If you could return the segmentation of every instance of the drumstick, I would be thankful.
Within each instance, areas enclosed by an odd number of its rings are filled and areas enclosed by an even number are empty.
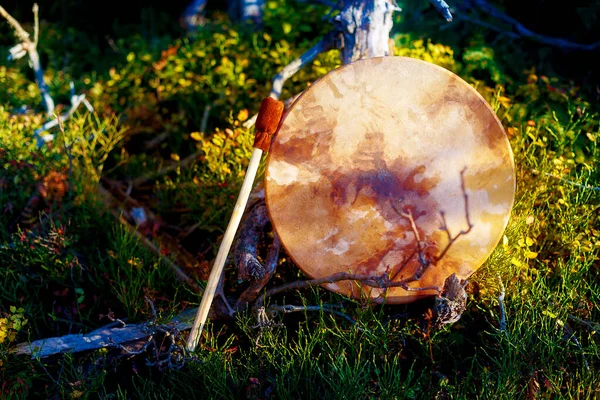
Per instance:
[[[267,96],[262,102],[255,126],[255,137],[251,159],[230,220],[227,227],[211,272],[187,342],[187,348],[190,352],[195,350],[206,321],[228,254],[246,206],[263,153],[269,150],[272,135],[276,132],[284,109],[284,103]]]

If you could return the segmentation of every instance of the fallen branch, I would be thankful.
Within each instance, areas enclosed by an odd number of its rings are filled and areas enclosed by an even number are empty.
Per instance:
[[[157,219],[155,215],[117,187],[117,183],[103,177],[103,182],[109,187],[110,191],[98,184],[98,190],[110,213],[121,223],[124,228],[171,268],[178,278],[198,294],[202,294],[203,290],[184,270],[181,266],[188,270],[193,270],[200,279],[206,279],[208,271],[203,269],[194,256],[181,246],[176,239],[164,232],[158,232],[153,228],[156,224]],[[222,300],[219,304],[218,310],[223,312],[223,317],[232,315],[231,308],[224,296],[221,296]],[[152,234],[157,237],[158,243],[148,238],[145,232],[152,228]],[[174,255],[176,263],[167,255]]]
[[[400,287],[405,290],[412,291],[440,290],[439,286],[434,286],[418,288],[409,287],[406,280],[394,281],[390,281],[388,275],[383,275],[377,276],[365,274],[357,274],[345,272],[339,272],[327,277],[305,280],[296,281],[289,283],[267,290],[262,298],[266,298],[285,291],[303,289],[320,285],[334,283],[341,281],[357,281],[370,287],[377,288],[383,288]],[[255,309],[262,306],[263,301],[260,299],[254,307]]]
[[[467,226],[467,230],[461,230],[456,236],[452,236],[447,225],[444,212],[441,212],[442,224],[441,229],[446,232],[449,241],[444,250],[437,257],[437,261],[441,260],[445,255],[452,245],[458,238],[467,234],[472,230],[473,226],[470,220],[469,205],[469,198],[466,189],[464,179],[465,168],[460,173],[461,185],[461,189],[463,194],[465,215]]]
[[[72,353],[94,350],[102,348],[119,347],[120,349],[123,344],[144,340],[166,330],[171,330],[175,329],[179,331],[190,329],[191,325],[196,309],[189,309],[174,318],[166,324],[162,325],[156,325],[152,322],[136,324],[129,324],[123,327],[110,328],[106,327],[101,328],[86,334],[74,334],[51,338],[38,340],[28,343],[22,343],[16,346],[11,352],[16,355],[30,355],[34,358],[44,358],[50,356],[69,352]]]
[[[1,5],[0,8],[0,13],[13,28],[17,37],[21,42],[10,49],[10,54],[9,59],[18,59],[27,54],[29,55],[30,65],[34,72],[36,83],[40,91],[45,108],[48,116],[54,115],[55,104],[50,94],[50,90],[44,79],[44,74],[37,49],[39,34],[39,8],[36,2],[32,9],[34,16],[34,39],[32,42],[28,34],[22,27],[17,20],[12,17]],[[71,117],[75,112],[82,102],[90,112],[94,111],[93,107],[86,98],[84,94],[79,95],[75,95],[73,82],[71,82],[71,107],[67,112],[47,122],[40,128],[34,131],[34,134],[37,139],[37,147],[41,147],[46,143],[53,140],[55,136],[54,134],[48,134],[40,136],[40,134],[54,127],[59,125],[59,120],[64,121]]]
[[[233,250],[234,262],[237,268],[238,281],[252,281],[259,280],[265,275],[267,267],[262,265],[258,260],[258,256],[257,252],[259,243],[264,236],[264,232],[269,222],[266,205],[264,199],[260,202],[246,209],[250,211],[245,214],[242,224],[244,228],[238,232]],[[275,240],[274,245],[279,246],[278,240]]]

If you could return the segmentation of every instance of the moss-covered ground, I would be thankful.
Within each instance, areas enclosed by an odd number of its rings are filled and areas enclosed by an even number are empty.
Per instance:
[[[198,305],[200,299],[189,286],[178,280],[163,256],[150,250],[115,217],[97,187],[116,187],[155,214],[154,226],[144,228],[147,238],[157,231],[166,233],[193,257],[198,268],[185,271],[202,285],[206,267],[212,263],[251,153],[252,131],[242,124],[257,111],[275,73],[312,45],[328,25],[321,20],[326,8],[298,2],[268,2],[264,27],[259,32],[230,23],[220,12],[210,12],[207,23],[194,37],[131,34],[112,39],[110,48],[100,49],[75,29],[69,32],[43,20],[39,46],[52,94],[58,103],[69,104],[69,81],[93,103],[94,114],[82,108],[59,129],[54,128],[55,140],[38,149],[33,132],[47,120],[27,60],[0,63],[0,398],[166,398],[383,398],[491,398],[600,398],[600,161],[597,95],[594,88],[553,73],[552,66],[539,60],[547,51],[527,42],[507,41],[479,28],[439,32],[440,24],[411,24],[409,3],[397,18],[394,36],[397,54],[427,60],[454,71],[470,83],[490,102],[505,127],[515,156],[517,175],[516,203],[505,236],[485,265],[470,279],[468,308],[459,322],[438,331],[430,330],[421,317],[431,304],[373,307],[318,289],[289,292],[273,301],[308,305],[333,304],[354,322],[333,313],[309,311],[274,317],[277,323],[268,329],[256,329],[256,317],[242,312],[234,321],[211,323],[195,355],[180,369],[154,366],[152,352],[124,357],[118,348],[39,359],[10,355],[16,343],[93,330],[118,318],[131,323],[153,319],[149,298],[161,320]],[[287,82],[281,98],[288,98],[339,64],[339,55],[334,50],[322,55]],[[272,283],[301,278],[300,272],[284,258]],[[227,296],[241,291],[232,266],[227,266]],[[499,295],[505,286],[506,329],[500,329]],[[3,55],[13,39],[5,37]]]

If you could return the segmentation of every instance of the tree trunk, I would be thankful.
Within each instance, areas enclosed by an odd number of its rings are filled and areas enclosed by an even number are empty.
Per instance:
[[[355,0],[346,4],[335,20],[337,27],[341,34],[342,41],[341,46],[341,56],[342,64],[347,64],[360,59],[393,55],[390,48],[390,32],[393,26],[392,15],[398,8],[391,0]]]
[[[234,21],[245,23],[250,23],[258,27],[262,27],[262,21],[265,4],[265,0],[230,0],[228,6],[228,13],[231,19]]]

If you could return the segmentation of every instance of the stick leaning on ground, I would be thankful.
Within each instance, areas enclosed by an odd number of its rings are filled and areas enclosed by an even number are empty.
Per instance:
[[[210,275],[187,342],[188,351],[194,351],[198,343],[200,335],[204,327],[225,263],[246,206],[254,181],[263,152],[268,152],[272,136],[277,130],[284,108],[283,102],[267,97],[262,101],[255,127],[255,137],[253,153],[239,194],[232,214]]]

